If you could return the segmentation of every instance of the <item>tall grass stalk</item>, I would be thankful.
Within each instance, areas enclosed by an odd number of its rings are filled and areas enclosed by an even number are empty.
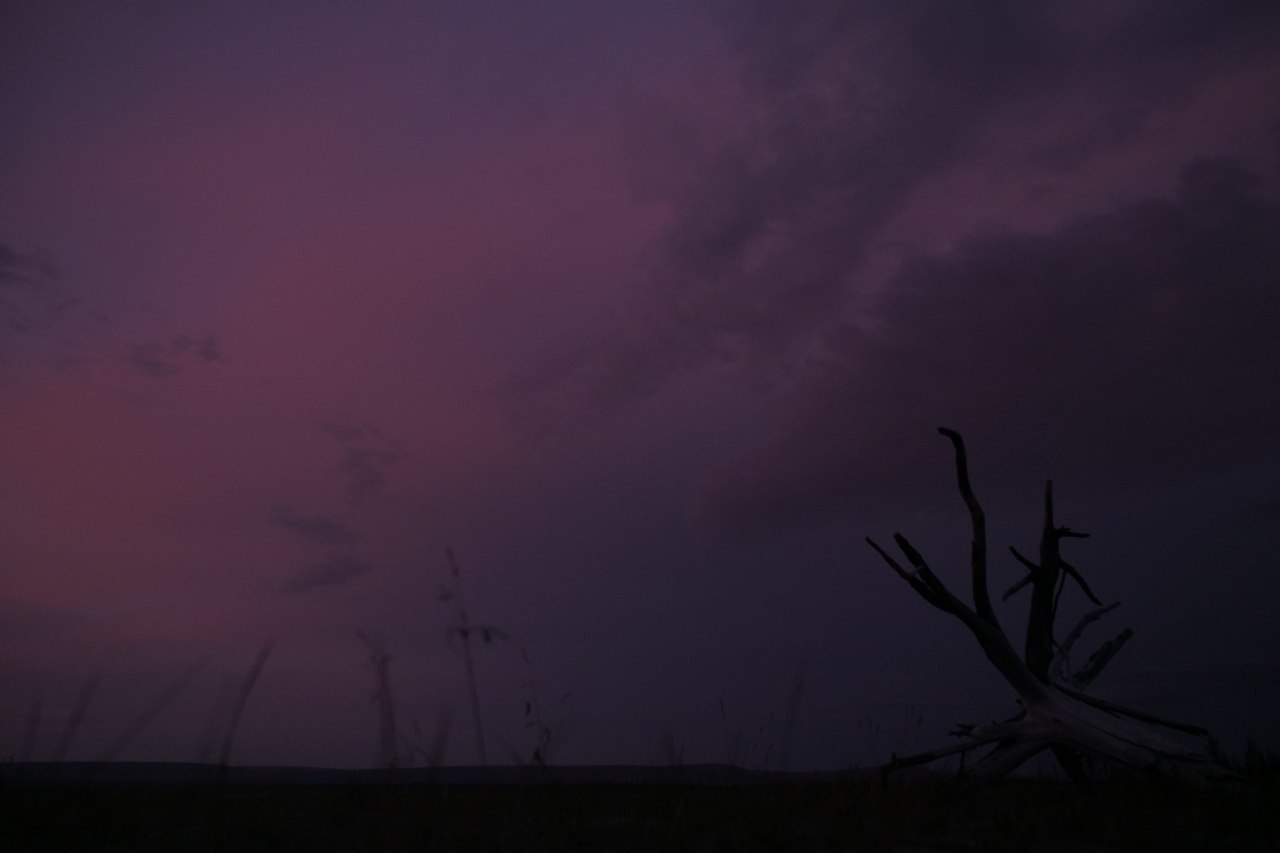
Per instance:
[[[783,725],[779,740],[779,769],[786,771],[791,769],[791,759],[794,737],[799,717],[800,708],[805,692],[805,675],[802,669],[795,676],[788,694],[787,702]]]
[[[428,768],[437,768],[443,765],[446,757],[454,713],[452,707],[445,705],[437,716],[436,723],[429,747],[425,749],[416,744],[405,744],[411,756],[420,755]],[[415,734],[421,737],[422,732],[420,727],[415,720],[414,728]]]
[[[397,729],[395,718],[395,710],[389,671],[391,658],[381,640],[370,637],[363,632],[358,632],[358,636],[362,639],[368,648],[370,665],[375,675],[375,686],[373,701],[377,704],[379,713],[379,765],[385,769],[393,769],[399,765]]]
[[[194,680],[207,665],[207,661],[201,661],[187,668],[151,701],[118,738],[109,745],[99,756],[97,762],[104,763],[115,761],[151,724]]]
[[[29,706],[22,740],[18,756],[19,762],[28,762],[33,759],[39,735],[43,709],[43,694],[39,690],[32,695]]]
[[[69,750],[71,744],[80,726],[95,693],[100,679],[98,673],[91,673],[82,685],[63,728],[62,732],[49,759],[54,762],[62,761]]]
[[[229,763],[235,737],[242,714],[253,688],[274,648],[274,640],[268,640],[260,648],[244,678],[236,695],[227,731],[224,737],[218,764],[224,769]]]
[[[730,727],[725,701],[722,695],[718,700],[721,722],[725,740],[725,760],[728,765],[739,766],[743,763],[742,734],[740,728]]]
[[[460,570],[452,546],[447,546],[445,550],[450,572],[450,582],[439,589],[436,599],[453,605],[455,622],[448,630],[448,637],[456,636],[460,639],[475,736],[477,758],[481,766],[487,766],[484,732],[476,672],[471,642],[473,635],[479,636],[486,645],[497,639],[508,640],[508,634],[492,626],[473,625],[462,594]]]
[[[523,686],[527,689],[527,697],[524,703],[525,730],[533,733],[534,745],[528,761],[537,766],[546,766],[551,762],[553,750],[558,748],[563,735],[563,721],[559,719],[549,719],[545,714],[540,692],[531,661],[526,649],[521,647],[520,652],[526,671],[526,680]],[[572,693],[566,693],[559,698],[561,707],[572,698]]]

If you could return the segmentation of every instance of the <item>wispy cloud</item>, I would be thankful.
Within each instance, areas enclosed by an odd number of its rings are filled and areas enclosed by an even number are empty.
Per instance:
[[[370,571],[370,566],[351,553],[336,553],[320,561],[309,563],[291,578],[280,586],[283,591],[291,593],[303,593],[321,587],[340,586]]]
[[[364,504],[381,496],[386,480],[386,471],[403,457],[403,451],[398,443],[388,438],[375,428],[348,423],[324,421],[318,424],[319,428],[334,438],[340,449],[340,468],[345,480],[343,492],[348,502],[355,504]]]
[[[189,354],[201,360],[209,362],[222,362],[222,358],[217,341],[212,336],[199,339],[195,339],[185,333],[170,339],[170,350],[175,355],[184,355]]]
[[[165,342],[130,343],[126,345],[125,360],[145,376],[155,379],[166,378],[178,372],[185,366],[195,362],[219,362],[223,360],[216,339],[211,336],[197,339],[181,333]]]
[[[35,288],[44,286],[57,277],[57,270],[52,258],[47,252],[39,251],[24,254],[16,251],[7,245],[0,243],[0,288],[24,287]]]
[[[268,524],[288,531],[312,543],[327,546],[349,546],[358,541],[360,535],[334,515],[328,514],[305,514],[289,504],[276,504],[270,508],[267,518]]]
[[[28,334],[71,305],[73,301],[51,291],[58,277],[56,267],[50,254],[42,250],[25,253],[17,252],[6,244],[0,243],[0,320],[10,331]]]

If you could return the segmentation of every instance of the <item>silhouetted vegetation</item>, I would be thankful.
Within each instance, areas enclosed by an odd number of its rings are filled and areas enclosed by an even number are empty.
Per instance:
[[[1195,792],[1131,777],[1112,777],[1088,794],[1060,781],[1006,780],[972,790],[932,775],[885,786],[866,776],[820,781],[763,776],[723,784],[683,783],[675,773],[665,783],[395,784],[371,780],[318,786],[191,783],[159,787],[25,782],[16,777],[21,765],[8,765],[0,783],[0,850],[274,851],[515,850],[990,850],[1264,851],[1280,846],[1280,788],[1272,781],[1243,795],[1223,789]]]
[[[98,685],[96,674],[85,681],[47,763],[31,762],[42,706],[35,700],[18,762],[0,763],[0,850],[136,850],[140,851],[661,850],[1171,851],[1280,849],[1280,755],[1250,740],[1240,758],[1213,754],[1212,766],[1245,783],[1194,788],[1176,783],[1184,774],[1157,775],[1118,763],[1086,789],[1048,778],[999,778],[977,788],[962,779],[916,769],[890,776],[871,769],[826,774],[749,771],[733,765],[684,765],[682,746],[669,729],[655,765],[624,768],[566,768],[550,766],[555,723],[544,716],[528,656],[524,724],[535,740],[530,759],[513,756],[524,767],[487,767],[471,640],[509,639],[497,628],[473,623],[463,602],[458,564],[449,550],[449,580],[437,594],[453,611],[447,638],[460,641],[480,768],[440,768],[452,718],[443,715],[429,749],[409,742],[397,726],[387,650],[380,640],[364,634],[378,709],[379,768],[371,771],[287,771],[229,767],[237,725],[274,646],[265,642],[215,722],[200,764],[142,765],[62,762]],[[1076,671],[1067,666],[1066,654],[1085,626],[1111,608],[1095,610],[1061,643],[1054,638],[1053,622],[1063,581],[1072,579],[1099,605],[1079,574],[1058,555],[1058,540],[1072,533],[1053,524],[1051,491],[1047,488],[1040,562],[1015,555],[1032,573],[1022,586],[1032,585],[1033,609],[1024,659],[1016,656],[994,619],[983,573],[985,543],[959,437],[945,430],[956,446],[960,488],[974,518],[975,609],[968,609],[947,592],[903,536],[894,537],[914,569],[909,571],[875,548],[927,601],[960,618],[1005,662],[1023,663],[1026,676],[1047,689],[1064,673],[1082,690],[1124,641],[1113,641]],[[729,761],[784,769],[804,680],[795,679],[779,744],[745,748],[720,701]],[[115,759],[194,676],[196,666],[160,693],[104,756]],[[1017,759],[1055,745],[1078,749],[1069,726],[1052,738],[996,738],[985,742]],[[958,749],[925,753],[921,761],[974,748],[967,741]],[[896,759],[889,767],[900,768],[916,759]],[[1119,709],[1140,723],[1148,717]]]

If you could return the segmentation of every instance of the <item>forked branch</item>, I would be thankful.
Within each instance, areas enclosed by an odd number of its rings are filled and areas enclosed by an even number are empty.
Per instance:
[[[966,448],[959,432],[940,426],[938,432],[950,440],[955,450],[958,486],[970,516],[972,533],[971,556],[972,593],[977,614],[992,625],[998,627],[998,621],[990,599],[987,584],[987,544],[984,512],[972,488],[968,469]]]

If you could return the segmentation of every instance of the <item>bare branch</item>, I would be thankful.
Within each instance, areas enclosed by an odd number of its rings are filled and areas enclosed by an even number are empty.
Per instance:
[[[1028,559],[1023,555],[1013,546],[1009,546],[1009,550],[1016,560],[1028,569],[1028,574],[1023,577],[1006,591],[1002,596],[1002,601],[1006,601],[1019,591],[1033,582],[1037,574],[1041,571],[1041,567]]]
[[[1038,680],[1048,683],[1051,664],[1054,656],[1054,624],[1056,616],[1060,578],[1057,530],[1054,521],[1052,480],[1047,480],[1044,489],[1043,524],[1040,542],[1038,567],[1031,574],[1032,594],[1028,614],[1024,650],[1025,663]],[[1028,559],[1023,565],[1032,565]]]
[[[1035,725],[1019,719],[979,726],[968,725],[960,728],[965,738],[960,744],[908,756],[892,756],[891,761],[881,768],[882,779],[895,770],[933,762],[954,755],[965,755],[974,750],[994,745],[993,749],[975,763],[968,775],[983,778],[999,778],[1051,745],[1050,740],[1036,730]]]
[[[1023,698],[1029,701],[1044,700],[1044,686],[1032,674],[1010,644],[999,626],[983,619],[963,602],[953,595],[931,571],[909,542],[904,549],[910,559],[919,560],[915,572],[910,572],[873,540],[868,537],[866,541],[898,575],[908,582],[928,603],[958,618],[973,634],[989,660]],[[906,540],[897,533],[895,538],[901,548]]]
[[[978,616],[993,625],[998,627],[999,623],[989,596],[987,581],[985,515],[973,491],[969,475],[966,452],[963,440],[958,432],[944,427],[939,427],[938,432],[950,440],[955,452],[958,486],[971,518],[972,535],[971,556],[972,586],[974,606]]]
[[[891,555],[870,537],[866,537],[866,541],[901,578],[906,581],[930,604],[944,611],[948,610],[922,580],[914,572],[909,572]]]
[[[1023,737],[1010,740],[999,745],[977,762],[970,771],[971,775],[978,778],[996,779],[1004,777],[1053,744],[1045,739]]]
[[[911,572],[909,572],[899,564],[895,558],[886,551],[870,537],[864,537],[867,544],[874,549],[889,566],[902,578],[912,584],[917,580]]]
[[[889,763],[881,768],[882,775],[903,768],[929,763],[945,757],[969,752],[1013,737],[1014,732],[1001,728],[997,728],[998,724],[990,727],[984,727],[975,730],[974,734],[967,736],[963,742],[952,746],[906,756],[893,755]]]
[[[1110,714],[1126,717],[1206,739],[1211,737],[1209,731],[1203,727],[1178,721],[1130,708],[1080,691],[1060,685],[1059,690],[1068,696]]]
[[[1133,635],[1132,628],[1126,628],[1111,640],[1103,644],[1090,658],[1084,666],[1071,679],[1074,686],[1081,688],[1086,687],[1097,677],[1110,661],[1123,647]]]
[[[1029,575],[1027,579],[1021,582],[1023,584],[1029,582],[1035,574],[1042,571],[1042,567],[1023,555],[1013,546],[1009,546],[1009,550],[1014,557],[1028,569]]]
[[[1088,625],[1098,620],[1103,616],[1120,606],[1120,601],[1111,604],[1089,612],[1084,615],[1059,646],[1053,662],[1053,670],[1058,672],[1063,681],[1073,681],[1072,677],[1065,671],[1070,653]]]
[[[1031,583],[1033,579],[1029,573],[1008,589],[1002,596],[1001,600],[1005,602],[1022,589]]]
[[[932,571],[922,556],[902,534],[895,533],[894,538],[896,543],[914,567],[919,577],[939,599],[954,599],[954,597],[941,581]]]
[[[1065,561],[1060,559],[1059,564],[1065,574],[1075,580],[1078,585],[1089,600],[1095,604],[1101,606],[1102,602],[1096,595],[1076,569],[1070,564]]]

